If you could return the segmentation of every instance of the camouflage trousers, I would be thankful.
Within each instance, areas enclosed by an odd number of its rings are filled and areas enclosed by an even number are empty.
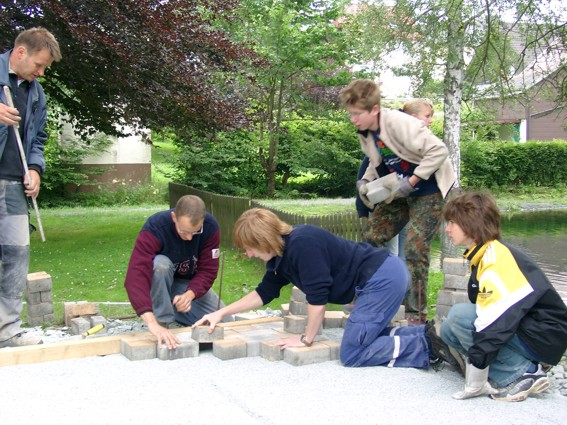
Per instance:
[[[413,314],[420,312],[423,317],[427,315],[427,290],[430,256],[430,245],[439,228],[441,215],[444,202],[440,192],[434,194],[417,197],[400,198],[393,201],[389,204],[384,203],[378,204],[368,220],[366,227],[362,234],[362,240],[368,242],[373,245],[382,247],[408,224],[405,243],[405,249],[406,263],[410,273],[411,281],[409,290],[404,299],[406,313]]]
[[[23,183],[5,180],[0,180],[0,342],[11,338],[20,331],[22,304],[22,295],[24,291],[28,273],[30,245],[29,247],[30,235],[28,205],[24,191]]]

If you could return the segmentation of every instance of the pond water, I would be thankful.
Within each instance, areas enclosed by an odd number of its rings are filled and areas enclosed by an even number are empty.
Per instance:
[[[567,209],[555,210],[522,212],[511,214],[503,213],[501,222],[502,232],[502,240],[516,246],[532,257],[546,274],[555,287],[562,292],[564,300],[567,295],[567,280]],[[432,246],[432,266],[439,268],[440,248],[440,243],[437,239]]]

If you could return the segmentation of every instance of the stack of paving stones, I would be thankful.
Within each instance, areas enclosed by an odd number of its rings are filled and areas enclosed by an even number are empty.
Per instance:
[[[25,291],[25,295],[27,306],[27,323],[31,326],[37,326],[45,324],[53,324],[55,320],[52,296],[52,280],[50,275],[45,272],[32,273],[27,275],[27,279]]]
[[[438,293],[436,311],[437,317],[441,319],[447,317],[449,310],[454,304],[461,303],[470,303],[467,293],[467,286],[469,278],[469,265],[467,260],[463,258],[444,258],[442,268],[444,275],[444,283],[442,288]]]
[[[80,335],[86,332],[90,329],[101,324],[106,326],[107,320],[99,314],[98,304],[91,302],[82,301],[78,302],[64,302],[64,317],[65,325],[70,328],[70,333],[73,335]],[[106,333],[106,329],[104,328],[97,333],[101,335]]]

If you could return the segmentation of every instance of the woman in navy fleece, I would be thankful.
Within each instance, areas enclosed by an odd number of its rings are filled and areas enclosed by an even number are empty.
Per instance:
[[[323,321],[326,303],[347,304],[355,301],[355,306],[346,324],[339,357],[344,365],[354,367],[383,365],[393,367],[411,367],[426,368],[430,366],[430,360],[441,361],[437,346],[439,340],[432,326],[426,337],[425,326],[392,328],[388,325],[400,306],[409,285],[409,274],[404,262],[384,248],[376,248],[366,243],[359,243],[338,237],[319,227],[308,225],[298,225],[293,227],[279,219],[277,215],[266,209],[254,208],[243,213],[234,225],[234,237],[237,245],[246,250],[247,256],[259,258],[266,262],[266,273],[256,289],[239,300],[215,312],[206,315],[193,326],[209,323],[211,331],[226,316],[256,308],[268,303],[280,295],[281,288],[291,282],[305,293],[308,304],[308,320],[305,334],[282,339],[278,343],[281,348],[311,346]]]

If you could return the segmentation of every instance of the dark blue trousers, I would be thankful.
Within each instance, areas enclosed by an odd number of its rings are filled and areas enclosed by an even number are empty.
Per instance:
[[[429,364],[429,352],[424,333],[424,326],[406,327],[387,327],[400,307],[409,287],[410,276],[404,262],[394,255],[390,254],[388,258],[362,288],[356,288],[355,306],[346,324],[340,350],[340,360],[345,366],[352,367],[375,366],[428,368]]]

